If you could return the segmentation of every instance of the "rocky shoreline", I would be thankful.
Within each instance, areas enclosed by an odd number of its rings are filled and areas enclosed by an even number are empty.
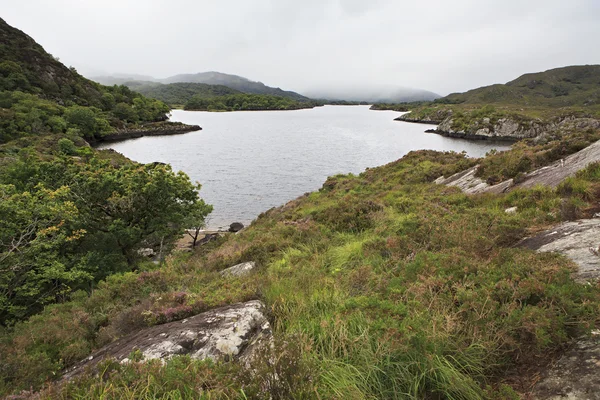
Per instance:
[[[456,138],[471,140],[488,140],[501,141],[511,143],[513,143],[521,139],[515,137],[497,136],[493,136],[474,134],[463,132],[446,131],[438,129],[429,129],[424,131],[427,133],[433,133],[438,134],[445,137]]]
[[[398,121],[405,122],[423,124],[438,125],[442,122],[441,121],[427,120],[416,119],[410,118],[404,118],[404,115],[401,116],[396,118],[393,120]]]
[[[600,129],[600,120],[595,118],[570,116],[552,120],[545,121],[538,119],[522,119],[511,116],[495,119],[486,117],[474,119],[467,127],[462,126],[456,127],[455,121],[451,112],[444,114],[438,113],[438,117],[444,117],[441,121],[440,118],[432,119],[428,117],[422,118],[411,118],[406,114],[399,116],[394,120],[405,122],[438,125],[436,129],[429,129],[424,132],[437,134],[448,137],[475,140],[493,140],[513,142],[520,140],[537,138],[547,134],[570,129]]]
[[[105,142],[112,142],[148,136],[157,136],[176,135],[202,130],[201,126],[195,125],[177,124],[169,125],[161,125],[157,127],[144,128],[138,129],[117,131],[116,133],[107,135],[97,140],[94,144]]]

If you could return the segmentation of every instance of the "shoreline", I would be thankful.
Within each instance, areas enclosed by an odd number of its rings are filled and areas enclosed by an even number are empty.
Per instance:
[[[153,129],[125,130],[99,138],[91,143],[92,146],[107,142],[115,142],[147,136],[166,136],[183,134],[203,130],[199,125],[191,125],[179,124],[174,126],[166,126]]]
[[[445,137],[477,141],[497,141],[509,143],[517,143],[520,139],[510,137],[500,136],[489,136],[473,134],[469,134],[461,132],[449,132],[436,129],[429,129],[424,131],[426,133],[432,133],[440,135]]]

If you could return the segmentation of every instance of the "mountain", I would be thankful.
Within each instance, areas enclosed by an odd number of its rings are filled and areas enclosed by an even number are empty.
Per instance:
[[[222,85],[245,93],[254,94],[259,94],[272,95],[289,98],[296,100],[307,100],[309,98],[292,91],[286,91],[279,88],[270,87],[260,82],[256,82],[240,76],[221,73],[219,72],[211,71],[194,74],[183,74],[177,75],[161,80],[162,83],[171,83],[186,82],[201,83],[213,85]]]
[[[123,83],[128,87],[146,96],[160,100],[171,105],[182,105],[187,103],[195,96],[199,96],[206,99],[229,95],[240,94],[243,92],[221,85],[212,85],[200,83],[180,83],[164,84],[152,82],[146,82],[135,81]]]
[[[74,68],[68,68],[47,52],[29,36],[0,19],[0,144],[20,137],[50,134],[68,134],[72,136],[79,136],[91,142],[105,139],[110,136],[153,131],[154,135],[161,131],[177,129],[185,131],[188,127],[165,122],[169,108],[165,103],[146,97],[123,86],[105,86],[81,76]]]
[[[578,106],[588,106],[600,103],[600,65],[583,65],[579,66],[570,66],[548,70],[543,72],[525,74],[505,84],[498,84],[487,86],[461,93],[453,93],[435,102],[450,104],[487,104],[494,103],[530,106],[548,106],[555,107]]]
[[[30,37],[21,31],[7,24],[4,20],[0,19],[0,90],[19,91],[35,94],[46,99],[51,99],[63,102],[71,102],[82,105],[99,104],[103,91],[100,85],[85,78],[78,74],[73,68],[69,69],[54,57],[48,53]]]
[[[475,89],[462,93],[454,93],[429,103],[411,107],[411,112],[396,118],[403,121],[428,123],[439,125],[434,132],[447,136],[486,139],[507,139],[516,140],[560,137],[566,131],[576,129],[581,131],[596,129],[600,124],[600,65],[583,65],[558,68],[536,73],[529,73],[504,84],[496,84]]]
[[[340,87],[320,88],[305,92],[309,97],[314,98],[330,100],[342,100],[375,103],[400,103],[422,101],[430,101],[441,97],[437,94],[426,90],[389,86],[378,85],[368,86],[359,86],[353,85],[349,87]]]
[[[136,74],[126,74],[119,73],[112,75],[108,75],[94,76],[89,79],[107,86],[120,85],[124,84],[127,82],[157,82],[157,80],[151,76]]]
[[[162,79],[158,79],[146,76],[136,75],[118,74],[111,76],[102,76],[92,77],[91,79],[100,83],[108,85],[116,85],[128,84],[126,86],[137,85],[137,81],[142,81],[166,84],[179,83],[199,83],[208,85],[225,86],[240,92],[251,94],[273,95],[300,101],[309,100],[309,98],[292,91],[286,91],[279,88],[270,87],[260,82],[256,82],[240,76],[211,71],[193,74],[181,74]]]

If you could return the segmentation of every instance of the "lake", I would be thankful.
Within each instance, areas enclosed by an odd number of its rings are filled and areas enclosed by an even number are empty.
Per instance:
[[[396,160],[412,150],[427,149],[462,152],[466,151],[469,156],[480,157],[493,148],[499,150],[508,148],[507,143],[456,139],[423,132],[433,126],[392,120],[402,114],[391,111],[371,111],[368,106],[326,106],[313,109],[290,111],[263,111],[218,113],[176,110],[172,112],[171,120],[200,125],[204,130],[180,135],[147,137],[119,142],[102,144],[99,148],[111,148],[138,162],[147,163],[156,161],[171,164],[174,169],[186,172],[192,180],[202,183],[201,197],[215,207],[207,222],[208,229],[227,228],[231,222],[241,222],[246,225],[262,212],[285,203],[307,192],[319,189],[328,176],[343,173],[360,173],[368,167],[376,167]]]

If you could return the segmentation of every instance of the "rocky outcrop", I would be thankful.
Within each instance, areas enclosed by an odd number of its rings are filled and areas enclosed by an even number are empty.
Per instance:
[[[106,346],[65,373],[64,378],[69,379],[89,369],[94,369],[100,361],[106,358],[113,358],[122,363],[127,363],[132,352],[139,351],[145,360],[156,359],[165,360],[177,355],[188,355],[193,359],[238,360],[248,364],[262,345],[270,342],[272,335],[270,325],[264,314],[265,306],[261,301],[250,301],[220,308],[190,317],[183,320],[147,328],[122,338]]]
[[[446,178],[441,176],[434,183],[459,187],[462,191],[468,194],[485,193],[500,193],[507,192],[516,188],[530,188],[540,185],[555,187],[565,179],[574,175],[579,171],[586,168],[591,163],[600,161],[600,141],[597,141],[584,149],[550,165],[536,170],[526,174],[515,184],[513,178],[495,185],[490,185],[481,179],[475,176],[478,166],[473,167],[465,171],[463,171]]]
[[[489,193],[502,193],[512,186],[512,179],[496,185],[491,186],[481,179],[475,176],[478,166],[475,166],[467,170],[462,171],[447,178],[442,176],[435,180],[433,183],[457,187],[466,194]]]
[[[240,277],[248,275],[251,271],[255,268],[256,264],[255,262],[245,262],[236,265],[232,267],[226,269],[220,272],[222,276],[227,276]]]
[[[173,135],[182,134],[202,130],[201,126],[195,125],[176,124],[178,125],[162,125],[156,128],[151,128],[145,129],[143,128],[131,130],[124,130],[98,138],[98,142],[112,142],[147,136],[154,136]]]
[[[534,389],[533,398],[541,400],[558,400],[562,399],[577,400],[600,400],[600,331],[594,331],[591,337],[579,340],[544,374]]]
[[[439,125],[442,121],[438,120],[426,118],[422,119],[401,116],[394,119],[394,120],[398,121],[414,123],[426,124],[435,125]]]
[[[538,137],[548,128],[540,122],[529,121],[525,123],[509,118],[501,118],[495,123],[491,123],[489,118],[484,118],[480,121],[476,121],[465,130],[455,129],[453,120],[450,116],[440,123],[436,131],[436,133],[451,137],[474,139],[515,140]]]
[[[411,115],[414,113],[407,113],[395,119],[399,121],[430,124],[438,125],[437,129],[430,129],[425,132],[437,133],[443,136],[476,140],[485,139],[514,141],[529,138],[542,138],[565,130],[576,129],[580,130],[587,129],[600,129],[600,119],[570,116],[550,121],[544,121],[524,116],[508,116],[494,120],[486,117],[472,119],[465,127],[464,122],[458,125],[451,109],[440,109],[429,115]]]
[[[591,163],[600,161],[600,141],[597,141],[584,149],[550,165],[526,174],[523,180],[514,187],[523,188],[530,188],[539,184],[546,186],[555,187],[566,178],[573,176],[579,171],[587,167]]]
[[[599,251],[600,243],[600,218],[594,218],[567,222],[520,242],[518,246],[529,248],[541,252],[557,252],[562,254],[569,258],[578,266],[578,270],[575,274],[575,280],[582,282],[589,282],[600,278],[600,255]]]

